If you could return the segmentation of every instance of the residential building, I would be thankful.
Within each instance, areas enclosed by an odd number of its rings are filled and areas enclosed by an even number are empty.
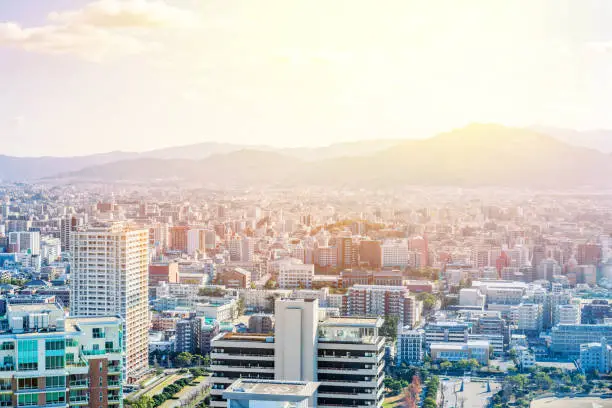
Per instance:
[[[126,349],[126,374],[124,378],[129,382],[133,382],[140,378],[148,369],[148,338],[149,316],[148,293],[148,229],[130,230],[119,223],[107,226],[93,227],[71,232],[72,267],[71,272],[71,313],[77,316],[96,316],[119,315],[124,319],[124,330]]]
[[[410,365],[417,365],[423,362],[425,351],[425,333],[423,329],[413,329],[409,326],[405,326],[398,332],[396,351],[396,365],[399,366],[403,363]]]
[[[75,407],[79,406],[102,407],[122,407],[123,396],[122,389],[123,331],[121,318],[117,316],[77,317],[66,318],[62,308],[55,304],[10,305],[7,314],[8,325],[0,334],[0,354],[2,361],[0,372],[0,406],[22,407],[27,406],[54,407]]]
[[[580,345],[580,368],[585,372],[591,372],[596,371],[602,374],[608,374],[612,369],[612,347],[608,345],[605,337],[603,337],[600,342],[595,342],[583,344]]]

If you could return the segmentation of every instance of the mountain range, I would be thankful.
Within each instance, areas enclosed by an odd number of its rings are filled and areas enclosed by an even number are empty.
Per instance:
[[[606,152],[572,143],[570,133],[553,132],[542,129],[513,128],[490,124],[474,124],[426,139],[376,140],[338,144],[316,148],[277,149],[266,146],[247,146],[218,143],[206,143],[140,153],[120,152],[69,158],[46,157],[36,158],[23,158],[0,156],[0,178],[6,180],[32,180],[44,178],[52,181],[89,180],[111,181],[122,180],[152,181],[157,180],[180,180],[220,186],[231,185],[309,185],[382,187],[406,184],[423,185],[483,186],[490,185],[514,187],[557,188],[584,186],[611,187],[612,181],[608,176],[612,170],[612,157]]]

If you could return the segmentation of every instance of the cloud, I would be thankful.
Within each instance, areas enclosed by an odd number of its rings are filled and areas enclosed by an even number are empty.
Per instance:
[[[110,28],[173,27],[187,27],[195,24],[195,19],[191,12],[170,6],[163,2],[159,1],[133,0],[100,0],[87,5],[82,9],[74,11],[54,12],[50,13],[49,20],[55,23],[72,25],[76,24]]]
[[[12,127],[17,130],[21,129],[24,126],[26,119],[24,115],[18,115],[12,119]]]
[[[587,48],[594,51],[603,53],[612,52],[612,41],[602,41],[598,42],[589,42],[586,44]]]
[[[169,6],[162,2],[139,0],[101,0],[89,4],[80,10],[53,12],[48,16],[49,24],[32,27],[24,27],[14,22],[0,23],[0,46],[7,46],[27,51],[58,55],[65,54],[72,54],[90,61],[96,62],[124,55],[131,55],[159,49],[160,45],[151,38],[155,30],[191,26],[196,22],[189,12]]]

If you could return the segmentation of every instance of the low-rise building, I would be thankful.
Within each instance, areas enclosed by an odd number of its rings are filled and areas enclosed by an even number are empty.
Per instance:
[[[430,353],[432,360],[437,362],[446,360],[452,362],[462,360],[475,359],[482,365],[488,365],[489,359],[489,342],[485,341],[468,341],[464,343],[432,343],[430,346]]]

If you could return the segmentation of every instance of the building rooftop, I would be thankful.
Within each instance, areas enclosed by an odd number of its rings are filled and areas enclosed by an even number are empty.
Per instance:
[[[273,343],[274,341],[274,336],[266,333],[236,333],[230,332],[228,333],[222,333],[217,336],[216,340],[233,341],[255,341]]]
[[[257,400],[262,399],[269,400],[300,401],[312,397],[320,383],[312,382],[291,381],[261,380],[256,381],[252,380],[238,379],[227,388],[223,394],[224,397],[230,399],[240,399]]]
[[[374,317],[370,318],[364,317],[330,317],[324,321],[319,323],[319,326],[324,327],[328,327],[332,326],[341,327],[341,326],[348,327],[368,327],[372,328],[381,327],[384,321],[381,317]]]

